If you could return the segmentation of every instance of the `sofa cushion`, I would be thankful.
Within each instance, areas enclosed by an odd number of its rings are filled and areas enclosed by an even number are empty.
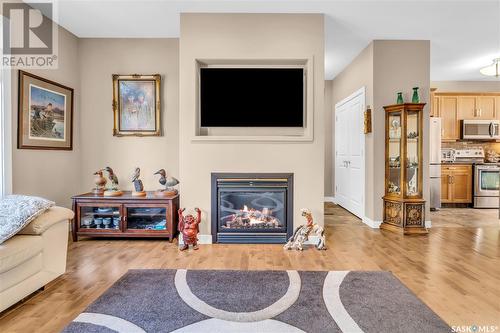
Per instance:
[[[54,202],[42,198],[30,196],[18,195],[9,195],[0,199],[0,244],[4,242],[22,229],[34,219],[54,205]]]
[[[18,231],[18,235],[40,235],[53,225],[61,221],[73,219],[74,215],[73,211],[66,208],[55,206],[47,210],[42,214],[36,218],[19,232]]]
[[[42,236],[16,235],[18,236],[13,237],[0,245],[0,274],[9,270],[17,266],[33,257],[39,253],[42,252],[43,246]]]

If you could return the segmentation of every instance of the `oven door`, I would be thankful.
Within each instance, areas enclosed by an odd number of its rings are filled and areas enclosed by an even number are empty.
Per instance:
[[[496,139],[500,138],[499,130],[500,124],[499,120],[463,120],[462,127],[462,139],[474,139],[487,140]]]
[[[475,179],[475,185],[474,196],[499,196],[500,192],[500,167],[495,165],[479,165],[476,166]]]

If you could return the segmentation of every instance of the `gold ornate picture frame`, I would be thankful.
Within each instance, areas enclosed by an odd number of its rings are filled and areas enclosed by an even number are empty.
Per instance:
[[[161,136],[161,122],[160,113],[161,109],[160,96],[161,74],[143,75],[136,74],[126,75],[113,74],[113,104],[114,123],[113,136]]]

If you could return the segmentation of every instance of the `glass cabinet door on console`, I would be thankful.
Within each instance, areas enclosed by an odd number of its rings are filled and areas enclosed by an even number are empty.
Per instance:
[[[82,232],[95,232],[99,231],[103,232],[121,230],[121,205],[107,204],[80,204],[78,212],[79,216],[79,222],[78,229]]]
[[[125,205],[124,208],[125,213],[124,216],[124,226],[125,232],[139,232],[143,231],[164,232],[170,231],[167,221],[167,213],[169,208],[168,205],[146,206]]]

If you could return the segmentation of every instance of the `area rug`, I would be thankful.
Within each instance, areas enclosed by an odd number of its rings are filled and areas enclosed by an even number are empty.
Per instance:
[[[97,332],[290,332],[451,332],[451,328],[389,272],[337,271],[234,271],[212,270],[130,270],[62,331],[68,333]]]

